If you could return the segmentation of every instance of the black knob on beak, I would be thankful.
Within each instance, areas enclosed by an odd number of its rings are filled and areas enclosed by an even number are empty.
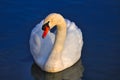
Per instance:
[[[42,30],[46,29],[45,28],[45,27],[49,27],[49,21],[42,26]]]

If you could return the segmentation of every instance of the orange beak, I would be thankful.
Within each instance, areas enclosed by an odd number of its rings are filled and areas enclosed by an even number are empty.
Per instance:
[[[44,31],[42,35],[42,38],[45,38],[47,35],[50,29],[49,26],[45,26],[43,30]]]

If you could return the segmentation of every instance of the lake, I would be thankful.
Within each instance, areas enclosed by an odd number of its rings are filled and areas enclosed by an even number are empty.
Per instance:
[[[1,0],[0,3],[0,80],[54,80],[62,80],[64,75],[70,75],[66,73],[68,73],[73,74],[73,79],[71,77],[71,79],[67,76],[67,79],[65,76],[65,80],[74,80],[78,80],[79,79],[81,75],[80,75],[74,74],[76,70],[77,68],[79,74],[79,68],[81,69],[78,64],[76,69],[73,65],[73,71],[74,73],[72,73],[71,69],[67,69],[67,71],[59,73],[54,74],[46,73],[40,70],[34,63],[34,61],[29,49],[29,40],[31,32],[31,31],[35,26],[37,24],[49,14],[49,13],[56,12],[61,14],[66,18],[70,20],[75,22],[76,24],[81,30],[83,34],[84,46],[83,45],[82,55],[81,59],[84,67],[84,71],[82,79],[85,80],[120,80],[120,75],[119,77],[120,71],[120,23],[120,1],[116,0],[62,0],[53,1],[45,0],[32,0],[28,1],[22,0]]]

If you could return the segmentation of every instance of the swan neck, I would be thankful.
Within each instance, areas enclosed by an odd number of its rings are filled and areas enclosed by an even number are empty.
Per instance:
[[[59,21],[56,25],[57,29],[57,34],[56,32],[55,40],[52,52],[53,54],[56,53],[61,53],[63,49],[65,40],[66,38],[66,23],[64,19],[63,18],[60,20]]]

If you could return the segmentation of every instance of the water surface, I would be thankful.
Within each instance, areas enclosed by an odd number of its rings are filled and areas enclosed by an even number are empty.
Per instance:
[[[82,52],[82,58],[81,58],[85,69],[84,73],[83,80],[120,80],[120,75],[119,77],[120,71],[120,41],[120,1],[116,0],[63,0],[52,1],[46,0],[32,0],[28,1],[22,0],[0,0],[0,80],[34,80],[34,78],[31,74],[31,67],[34,62],[29,49],[29,39],[31,31],[37,23],[38,23],[47,15],[52,12],[56,12],[60,13],[66,18],[70,20],[75,22],[82,31],[83,33],[84,44]]]

